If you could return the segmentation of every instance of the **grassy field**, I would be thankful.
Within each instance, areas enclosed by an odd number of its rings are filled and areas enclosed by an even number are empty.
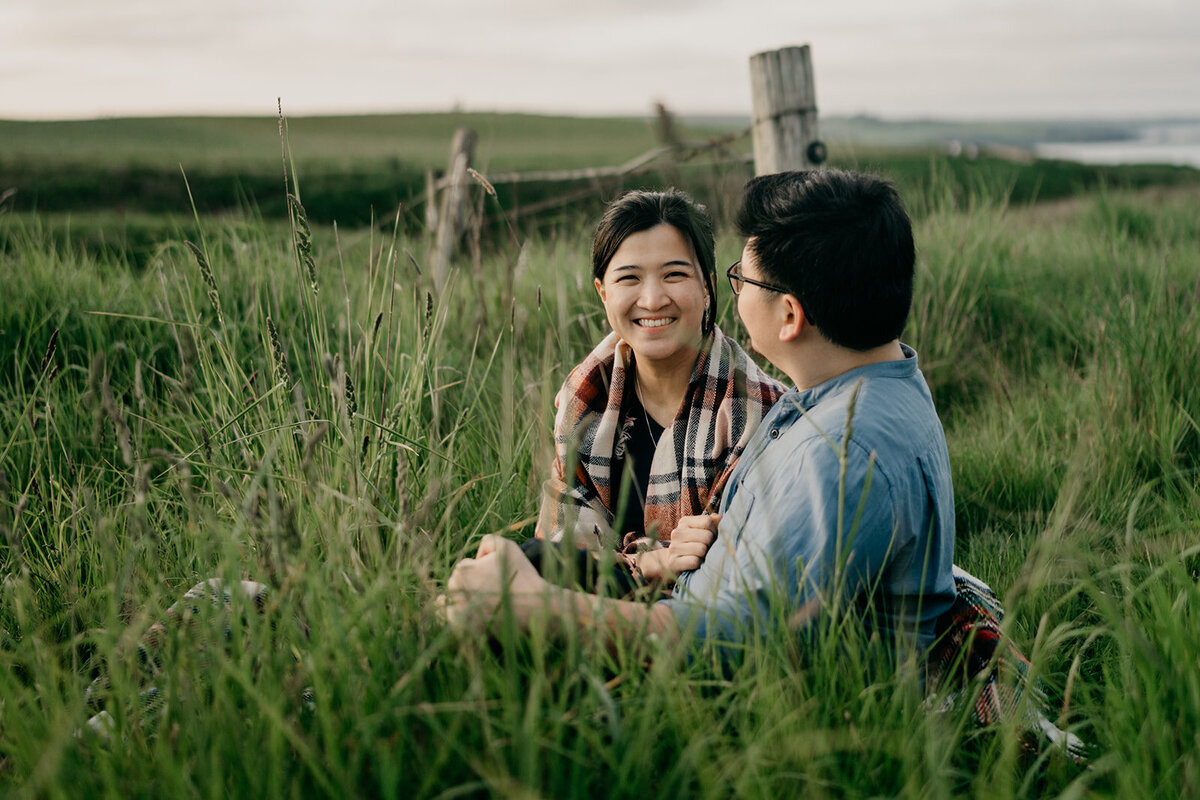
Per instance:
[[[9,213],[0,262],[6,293],[0,316],[0,787],[32,797],[122,796],[707,797],[1190,797],[1200,791],[1200,588],[1200,389],[1200,193],[1194,187],[1129,193],[1101,187],[1054,205],[1016,206],[990,177],[950,180],[934,169],[914,202],[920,258],[916,306],[904,339],[917,348],[947,429],[956,489],[958,562],[997,587],[1009,610],[1008,629],[1045,683],[1058,720],[1092,745],[1087,768],[1051,752],[1027,755],[1015,724],[976,732],[963,709],[930,714],[911,676],[894,674],[879,648],[834,619],[807,646],[776,640],[753,647],[733,672],[644,643],[612,655],[586,636],[558,642],[499,629],[496,639],[455,638],[429,610],[452,564],[486,532],[526,537],[549,456],[553,396],[563,375],[603,332],[604,320],[587,284],[588,229],[576,224],[501,238],[463,259],[451,290],[435,298],[425,273],[427,240],[417,233],[314,227],[311,252],[295,247],[291,224],[246,213],[163,220],[140,270],[119,253],[78,246],[41,216]],[[138,658],[138,638],[190,585],[210,576],[264,581],[272,588],[261,614],[236,599],[228,612],[200,603],[191,625],[172,628],[155,663]],[[79,730],[101,708],[114,718],[109,737]],[[733,261],[741,245],[723,235],[719,261]],[[724,292],[721,325],[740,329]],[[110,222],[79,215],[98,232]]]

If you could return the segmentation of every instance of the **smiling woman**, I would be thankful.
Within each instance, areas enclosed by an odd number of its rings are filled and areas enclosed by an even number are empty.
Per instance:
[[[563,543],[558,549],[592,564],[587,553],[618,551],[636,579],[666,580],[698,566],[711,543],[715,508],[725,479],[765,413],[783,388],[759,370],[745,352],[715,326],[716,282],[712,225],[704,209],[681,192],[630,192],[610,205],[596,230],[592,255],[594,283],[613,331],[568,376],[556,400],[555,463],[546,485],[535,539],[525,549],[537,557],[546,547],[543,540]],[[633,584],[617,580],[622,590]]]

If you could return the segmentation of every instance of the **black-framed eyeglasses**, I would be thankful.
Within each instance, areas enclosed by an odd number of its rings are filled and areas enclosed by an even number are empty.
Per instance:
[[[767,290],[782,294],[789,294],[790,290],[770,284],[746,278],[741,273],[741,261],[739,260],[730,266],[727,271],[727,276],[729,280],[732,291],[734,295],[739,295],[742,290],[742,284],[746,283],[758,286]]]

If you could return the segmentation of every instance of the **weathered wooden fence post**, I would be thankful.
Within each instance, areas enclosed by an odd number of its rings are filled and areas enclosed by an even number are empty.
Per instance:
[[[451,263],[469,213],[469,197],[470,179],[468,174],[476,142],[476,132],[466,127],[457,129],[453,139],[449,164],[442,182],[444,189],[441,193],[431,265],[431,272],[436,290],[440,292],[447,282]],[[428,202],[434,202],[434,198],[430,197]]]
[[[425,175],[425,222],[426,230],[431,232],[436,231],[438,223],[438,206],[439,200],[438,183],[441,174],[432,169],[427,169]]]
[[[809,45],[784,48],[755,54],[750,61],[753,104],[752,131],[756,175],[818,166],[825,161],[825,147],[818,137],[816,97]]]

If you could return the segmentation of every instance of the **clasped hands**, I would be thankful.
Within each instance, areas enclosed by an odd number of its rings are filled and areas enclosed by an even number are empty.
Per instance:
[[[549,594],[560,590],[543,579],[517,544],[501,536],[489,534],[483,537],[474,557],[461,559],[455,566],[446,584],[446,593],[438,597],[436,604],[439,612],[452,627],[465,630],[486,626],[500,606],[503,596],[507,592],[519,617],[537,605],[543,605]],[[698,568],[716,537],[720,514],[705,514],[681,518],[667,547],[644,551],[638,555],[638,566],[644,577],[653,580],[665,578],[671,580],[680,573]]]
[[[673,581],[680,573],[698,569],[716,537],[717,527],[721,518],[721,514],[703,514],[692,516],[682,517],[674,530],[667,546],[640,552],[637,557],[638,568],[644,577],[650,580],[664,579]]]

